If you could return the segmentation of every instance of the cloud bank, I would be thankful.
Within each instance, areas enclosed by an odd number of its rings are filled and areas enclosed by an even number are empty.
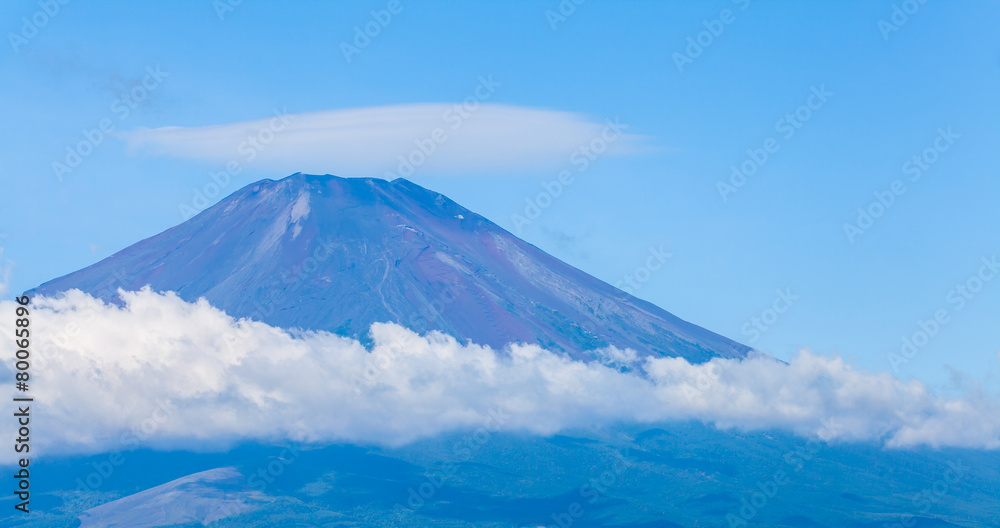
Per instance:
[[[286,172],[333,173],[344,176],[407,177],[415,172],[437,174],[492,174],[564,168],[571,163],[570,158],[585,149],[590,162],[598,156],[633,152],[640,137],[629,133],[629,126],[614,118],[593,120],[575,113],[481,102],[472,98],[457,104],[434,103],[385,106],[289,114],[279,109],[263,119],[215,126],[146,128],[119,133],[132,149],[158,154],[205,161],[219,166],[220,170],[229,164]]]
[[[841,359],[804,352],[787,364],[765,357],[692,364],[677,358],[639,358],[632,350],[603,350],[604,361],[584,364],[533,346],[512,346],[500,352],[433,333],[421,336],[394,324],[373,324],[371,351],[356,341],[323,332],[288,331],[245,320],[235,320],[206,302],[186,303],[174,293],[122,292],[125,307],[109,306],[80,292],[33,300],[32,337],[33,451],[103,452],[129,443],[173,447],[245,440],[341,441],[397,445],[444,432],[481,427],[488,416],[502,416],[502,428],[546,435],[570,428],[630,422],[648,423],[695,419],[726,428],[757,430],[776,428],[828,440],[872,440],[892,447],[929,446],[1000,447],[1000,408],[995,400],[974,392],[961,398],[936,396],[922,383],[856,370]],[[15,354],[11,340],[0,340],[0,354],[9,358]],[[2,420],[0,434],[13,438],[12,420]],[[1,303],[3,313],[14,312],[10,301]]]

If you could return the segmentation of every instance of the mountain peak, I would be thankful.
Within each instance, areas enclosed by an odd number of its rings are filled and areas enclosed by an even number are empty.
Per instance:
[[[249,185],[238,191],[233,196],[243,193],[247,196],[261,195],[279,199],[283,197],[292,199],[303,193],[322,195],[333,195],[356,201],[357,206],[364,203],[398,204],[405,202],[422,206],[429,213],[439,216],[478,216],[442,194],[425,188],[404,178],[399,178],[389,181],[385,179],[370,177],[346,178],[328,174],[324,175],[312,175],[299,172],[277,180],[263,179]],[[226,199],[216,205],[221,205],[230,199]]]
[[[531,343],[581,359],[591,359],[590,351],[610,346],[634,349],[641,354],[680,356],[692,361],[745,355],[749,348],[686,322],[649,303],[629,295],[549,255],[442,195],[404,179],[352,178],[297,173],[279,180],[262,180],[246,186],[183,224],[136,244],[92,266],[40,286],[35,293],[51,295],[74,288],[115,303],[117,289],[136,290],[148,285],[159,291],[171,290],[187,301],[203,298],[235,317],[247,317],[276,326],[329,331],[365,340],[372,322],[395,322],[420,333],[434,330],[499,349],[510,343]]]

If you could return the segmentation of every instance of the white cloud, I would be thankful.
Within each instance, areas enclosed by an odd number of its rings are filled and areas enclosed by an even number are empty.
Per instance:
[[[603,151],[602,155],[635,152],[640,136],[629,134],[631,128],[613,129],[607,124],[617,119],[590,119],[575,113],[479,102],[472,111],[462,108],[462,104],[426,103],[285,114],[280,111],[258,120],[212,126],[141,129],[119,133],[132,148],[159,154],[206,161],[222,167],[230,161],[279,172],[300,172],[349,176],[409,176],[400,172],[401,157],[419,161],[415,170],[420,173],[473,175],[570,168],[573,152],[594,142]]]
[[[839,358],[804,352],[787,364],[760,355],[742,361],[718,359],[697,366],[677,358],[641,359],[627,351],[607,350],[607,364],[576,362],[534,346],[512,346],[502,353],[437,334],[421,336],[394,324],[373,324],[374,345],[370,353],[359,342],[323,332],[290,332],[247,320],[237,321],[203,301],[188,304],[172,294],[146,292],[123,293],[126,307],[108,306],[76,290],[61,298],[33,300],[33,350],[31,390],[34,397],[33,451],[100,452],[131,443],[158,446],[186,446],[242,440],[270,440],[343,441],[396,445],[447,431],[479,427],[492,409],[502,409],[506,428],[548,435],[564,429],[625,421],[646,423],[692,419],[750,430],[776,428],[811,437],[878,441],[892,447],[927,445],[1000,448],[1000,408],[995,400],[975,391],[961,398],[936,396],[924,384],[856,370]],[[2,357],[14,357],[11,340],[0,340]],[[0,421],[0,434],[12,438],[11,420]],[[5,301],[0,312],[12,313],[13,303]]]

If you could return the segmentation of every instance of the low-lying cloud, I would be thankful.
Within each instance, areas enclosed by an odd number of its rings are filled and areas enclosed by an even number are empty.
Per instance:
[[[592,119],[576,113],[466,100],[459,103],[424,103],[296,113],[275,110],[273,114],[257,120],[211,126],[144,128],[118,134],[135,150],[209,162],[222,168],[231,163],[282,172],[330,173],[346,176],[408,177],[412,174],[501,174],[562,168],[569,165],[571,157],[583,147],[591,156],[634,152],[640,136],[634,135],[628,125],[611,116],[606,119]]]
[[[581,363],[535,346],[511,346],[500,352],[435,333],[422,336],[395,324],[373,324],[374,345],[368,350],[357,341],[324,332],[287,331],[256,322],[234,319],[202,300],[194,303],[147,290],[121,293],[125,306],[107,305],[77,290],[60,297],[33,299],[32,338],[33,451],[102,452],[130,442],[162,447],[197,446],[246,440],[276,441],[354,442],[397,445],[449,431],[479,427],[492,410],[504,414],[503,428],[547,435],[566,429],[627,422],[649,423],[695,419],[726,428],[757,430],[776,428],[826,440],[877,441],[890,447],[953,446],[994,449],[1000,446],[1000,408],[992,397],[973,391],[960,398],[937,396],[924,383],[856,370],[839,358],[802,352],[788,364],[764,356],[693,364],[678,358],[641,358],[631,350],[605,349],[603,362]],[[14,357],[12,340],[0,340],[0,355]],[[0,434],[12,438],[11,420],[2,420]],[[0,313],[13,313],[14,304],[5,300]]]

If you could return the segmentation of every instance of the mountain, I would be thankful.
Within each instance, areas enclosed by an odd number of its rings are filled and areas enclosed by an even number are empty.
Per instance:
[[[214,528],[272,526],[521,527],[530,526],[652,528],[747,526],[799,528],[880,528],[888,525],[921,528],[993,527],[1000,513],[1000,460],[993,451],[949,448],[888,449],[880,442],[820,442],[777,430],[749,432],[692,422],[593,426],[544,437],[517,431],[457,430],[401,446],[243,443],[225,452],[136,448],[113,454],[43,458],[32,462],[34,515],[29,522],[12,507],[0,515],[0,526],[105,527],[210,526]],[[90,267],[40,286],[34,293],[55,294],[75,287],[115,303],[117,288],[172,290],[188,301],[203,297],[234,316],[255,318],[276,326],[322,329],[362,338],[373,321],[394,321],[419,331],[437,329],[457,337],[498,347],[513,341],[537,343],[586,361],[590,350],[609,345],[700,361],[716,356],[740,357],[750,349],[684,321],[561,262],[443,196],[409,182],[294,175],[279,181],[264,180],[242,189],[187,222],[134,245]]]
[[[779,431],[752,433],[720,429],[696,422],[565,432],[550,438],[498,432],[458,453],[453,446],[467,443],[472,432],[457,433],[396,448],[350,446],[245,445],[226,453],[138,450],[124,452],[125,463],[115,468],[96,492],[79,493],[79,482],[98,475],[94,469],[108,463],[108,454],[33,461],[32,504],[37,506],[29,518],[9,506],[0,510],[0,527],[67,528],[79,517],[84,523],[78,528],[165,526],[176,528],[340,527],[451,528],[485,527],[750,528],[997,528],[1000,517],[1000,460],[993,451],[946,448],[897,450],[870,443],[817,443]]]
[[[135,290],[149,284],[156,291],[173,291],[189,302],[202,297],[234,317],[248,317],[279,327],[330,331],[365,340],[371,323],[392,321],[419,332],[438,330],[460,339],[499,348],[511,342],[532,343],[585,360],[592,358],[591,351],[611,345],[653,355],[679,356],[698,363],[717,356],[742,357],[751,349],[685,321],[652,304],[632,296],[553,257],[440,194],[406,181],[296,174],[277,181],[264,180],[251,184],[178,226],[133,245],[89,267],[41,285],[31,293],[49,295],[75,288],[115,303],[118,289]]]
[[[78,514],[81,521],[79,528],[113,528],[117,527],[146,528],[193,523],[205,524],[249,510],[267,501],[263,494],[248,487],[244,476],[234,468],[228,467],[199,472],[114,501],[108,502]]]

